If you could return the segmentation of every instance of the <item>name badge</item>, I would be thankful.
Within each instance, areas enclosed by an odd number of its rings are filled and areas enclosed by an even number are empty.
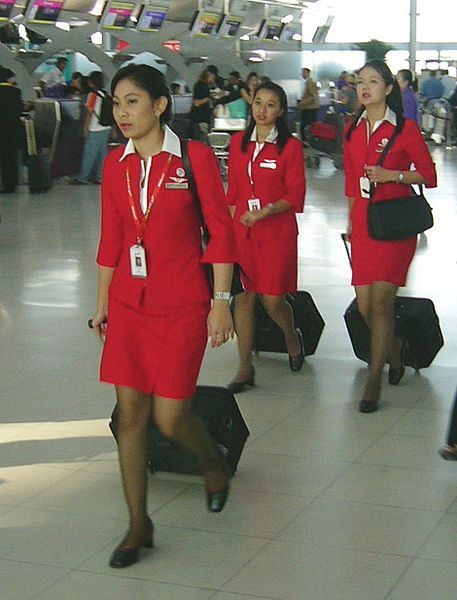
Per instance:
[[[370,181],[367,177],[363,176],[359,178],[360,189],[360,193],[362,198],[369,198],[370,196]]]
[[[260,210],[261,208],[261,204],[259,199],[257,198],[250,198],[248,201],[248,205],[249,211],[253,211]]]
[[[143,246],[136,244],[130,248],[130,257],[131,273],[133,277],[138,278],[147,278],[146,257],[145,250]]]
[[[262,168],[265,168],[274,170],[278,167],[277,166],[276,162],[264,161],[265,162],[261,162],[259,166]]]
[[[188,189],[188,183],[166,183],[165,186],[166,189]]]

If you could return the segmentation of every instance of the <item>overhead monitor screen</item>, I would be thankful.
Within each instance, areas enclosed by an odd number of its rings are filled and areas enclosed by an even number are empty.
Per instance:
[[[232,38],[236,37],[240,28],[242,21],[242,17],[233,15],[227,15],[224,19],[221,26],[219,30],[219,35],[226,38]]]
[[[104,29],[117,30],[125,29],[129,24],[130,18],[135,9],[136,5],[129,2],[120,2],[112,1],[107,7],[102,17],[101,24]]]
[[[145,5],[140,16],[138,20],[137,31],[159,31],[166,17],[167,12],[166,8],[159,6]]]
[[[260,39],[269,40],[279,40],[281,34],[285,24],[280,21],[274,20],[265,20],[260,29],[258,36]]]
[[[220,23],[223,17],[223,15],[216,13],[204,11],[198,11],[191,25],[191,31],[193,35],[197,36],[201,36],[216,35]]]
[[[33,0],[26,9],[25,18],[28,23],[39,24],[51,24],[57,21],[63,6],[64,0]]]
[[[13,7],[15,3],[15,0],[0,0],[0,22],[3,22],[8,21]]]

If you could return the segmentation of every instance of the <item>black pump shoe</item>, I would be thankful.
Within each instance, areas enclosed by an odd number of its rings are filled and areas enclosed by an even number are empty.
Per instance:
[[[305,358],[304,353],[303,337],[300,329],[296,328],[296,332],[299,338],[301,347],[301,351],[299,355],[295,356],[289,355],[289,363],[291,371],[295,372],[300,371],[304,363]]]
[[[154,529],[152,521],[149,519],[148,531],[143,542],[140,546],[123,546],[123,543],[119,544],[113,552],[110,558],[109,566],[113,568],[125,568],[139,561],[139,552],[141,548],[153,548],[153,535]]]
[[[246,380],[242,381],[233,380],[227,385],[227,389],[233,394],[238,394],[243,392],[249,387],[253,387],[255,384],[255,370],[252,365],[250,376]]]
[[[389,384],[394,385],[398,384],[402,378],[405,372],[405,356],[407,348],[407,341],[403,338],[401,338],[400,363],[401,361],[400,368],[396,369],[390,366],[388,373],[388,380]]]
[[[227,484],[219,490],[211,492],[208,490],[206,490],[206,494],[207,508],[209,512],[218,513],[222,511],[226,503],[229,494],[229,490],[230,486],[228,480]],[[220,455],[225,467],[228,474],[230,473],[230,468],[228,462],[228,449],[221,445],[218,445],[218,451]]]
[[[379,406],[377,402],[368,401],[364,399],[362,399],[359,404],[359,412],[364,413],[372,413],[378,410]]]

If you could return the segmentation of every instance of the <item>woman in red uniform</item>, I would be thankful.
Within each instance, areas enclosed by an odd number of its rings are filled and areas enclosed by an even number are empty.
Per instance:
[[[228,474],[224,460],[202,424],[190,411],[190,401],[196,389],[196,383],[208,336],[213,347],[223,344],[234,333],[229,304],[232,264],[236,258],[233,231],[216,160],[209,148],[197,142],[190,143],[188,149],[205,219],[211,235],[211,240],[202,259],[199,219],[189,191],[181,157],[180,139],[165,125],[171,113],[170,94],[163,75],[157,70],[145,65],[130,65],[120,70],[113,79],[111,89],[114,101],[114,117],[129,143],[110,154],[105,161],[102,185],[102,215],[101,236],[98,254],[99,280],[97,307],[92,323],[98,335],[105,339],[101,364],[101,380],[115,385],[119,411],[118,448],[123,487],[130,517],[129,530],[110,558],[111,567],[124,567],[138,560],[140,547],[152,547],[153,526],[147,515],[147,426],[152,417],[164,435],[192,450],[200,460],[205,475],[208,509],[213,512],[222,511],[228,492]],[[204,263],[214,264],[214,301],[210,309],[210,292]]]
[[[404,118],[400,87],[386,64],[376,59],[366,64],[359,73],[356,92],[363,107],[346,133],[344,154],[345,158],[346,194],[349,203],[350,221],[348,233],[351,241],[353,270],[352,283],[355,287],[358,306],[371,331],[371,355],[368,378],[359,407],[360,411],[368,413],[377,410],[381,387],[381,376],[385,362],[389,363],[389,384],[397,385],[404,374],[404,357],[406,342],[394,335],[394,302],[398,287],[405,285],[408,269],[415,252],[416,238],[399,241],[377,241],[369,237],[367,227],[367,212],[370,182],[376,185],[374,201],[391,199],[407,196],[411,193],[410,184],[423,184],[429,187],[436,187],[436,173],[433,161],[416,123],[412,120]],[[381,167],[376,165],[381,153],[395,131],[397,136]]]
[[[269,82],[258,87],[254,95],[252,106],[252,119],[245,132],[233,136],[230,149],[228,187],[228,203],[231,209],[242,268],[246,274],[245,293],[236,296],[235,311],[235,328],[237,333],[240,362],[238,372],[228,388],[233,392],[240,393],[249,385],[254,385],[254,368],[252,364],[252,356],[255,295],[259,295],[267,312],[283,331],[289,353],[290,368],[294,371],[300,370],[304,360],[303,344],[300,331],[295,329],[292,310],[285,298],[286,294],[297,290],[297,241],[298,229],[295,214],[303,211],[305,191],[305,175],[303,154],[301,143],[290,134],[286,121],[287,109],[287,98],[283,89],[275,83]]]

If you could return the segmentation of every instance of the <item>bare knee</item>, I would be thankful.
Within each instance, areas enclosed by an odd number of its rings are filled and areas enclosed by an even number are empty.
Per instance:
[[[179,432],[183,426],[190,417],[190,406],[187,406],[187,403],[176,401],[176,405],[170,405],[169,410],[161,408],[156,406],[154,412],[154,420],[155,424],[164,436],[170,439],[175,439],[179,438]],[[173,402],[175,401],[169,400],[168,402]]]
[[[281,312],[285,307],[286,305],[284,297],[262,296],[262,303],[268,315],[272,318],[281,313]]]
[[[393,302],[389,299],[383,298],[373,298],[371,305],[371,318],[374,320],[378,319],[393,318],[394,314]]]
[[[145,395],[141,394],[137,396],[133,395],[126,397],[118,393],[118,418],[119,430],[122,432],[129,432],[140,431],[147,427],[151,417],[151,399]]]

